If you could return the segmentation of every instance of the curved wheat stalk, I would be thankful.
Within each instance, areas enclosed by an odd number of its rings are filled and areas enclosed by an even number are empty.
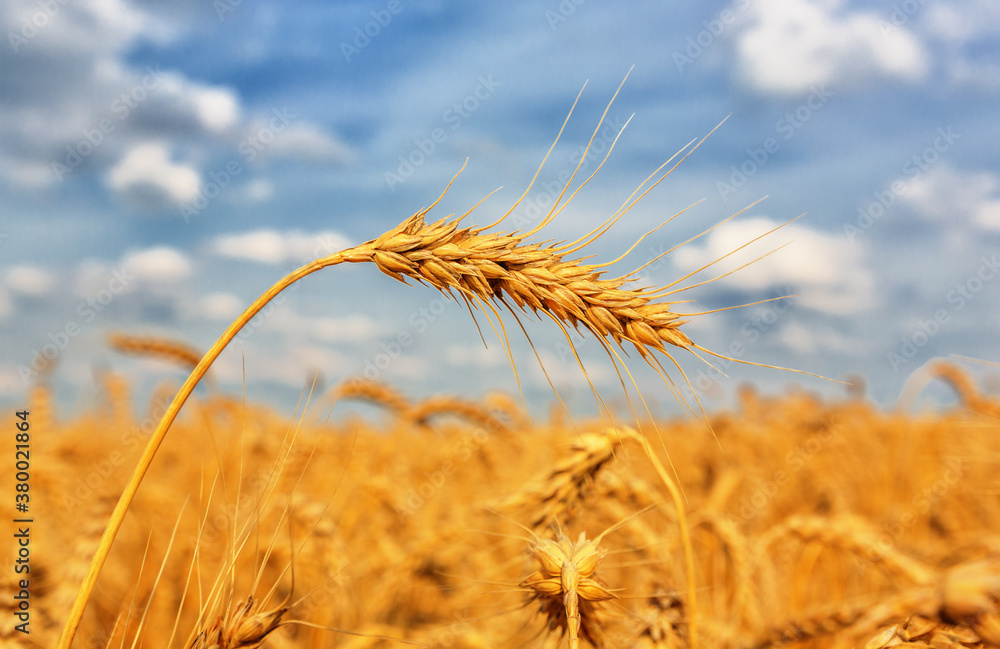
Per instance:
[[[962,404],[971,411],[994,417],[1000,417],[1000,405],[982,394],[969,374],[957,364],[945,358],[939,358],[929,361],[911,374],[900,393],[896,403],[896,411],[907,412],[912,409],[921,391],[937,378],[949,384]]]
[[[883,543],[879,543],[879,536],[866,521],[858,517],[845,515],[829,517],[794,515],[769,530],[758,539],[759,549],[756,555],[764,557],[772,544],[783,538],[793,537],[805,541],[816,540],[828,547],[841,548],[861,559],[880,565],[890,572],[901,575],[913,584],[924,586],[931,583],[934,577],[933,571],[922,563]]]

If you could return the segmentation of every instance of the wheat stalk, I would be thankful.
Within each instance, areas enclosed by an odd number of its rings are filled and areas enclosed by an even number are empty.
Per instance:
[[[725,549],[731,563],[733,572],[734,596],[731,613],[736,626],[744,618],[751,629],[761,626],[761,614],[756,600],[751,590],[754,580],[751,573],[751,559],[747,540],[735,523],[712,509],[704,509],[692,523],[692,527],[703,526],[713,531]]]
[[[33,425],[47,433],[55,427],[53,388],[49,382],[43,381],[32,385],[29,391],[28,397],[29,409],[34,420]]]
[[[613,357],[620,359],[609,343],[631,343],[645,360],[669,380],[653,351],[663,353],[676,365],[666,346],[705,351],[678,328],[686,321],[671,308],[676,303],[655,301],[683,290],[674,287],[695,273],[660,288],[627,288],[642,267],[627,275],[606,280],[603,269],[624,258],[601,264],[590,264],[572,256],[600,237],[695,149],[688,145],[650,175],[603,225],[569,244],[541,244],[527,241],[560,213],[596,173],[604,162],[571,194],[566,195],[590,149],[589,143],[579,164],[545,218],[528,232],[486,232],[501,223],[528,194],[534,179],[514,206],[496,222],[486,227],[459,227],[462,219],[479,205],[460,217],[427,223],[424,217],[440,202],[455,178],[436,201],[381,236],[352,248],[317,259],[284,277],[258,298],[233,322],[196,365],[151,436],[135,470],[116,506],[60,638],[59,649],[69,649],[99,574],[131,502],[169,428],[194,388],[229,342],[275,296],[305,276],[342,263],[374,263],[382,272],[405,283],[406,277],[428,285],[475,306],[500,318],[498,307],[534,311],[551,318],[569,338],[567,325],[591,331]],[[691,647],[696,647],[694,605],[690,602]],[[685,544],[690,580],[694,580],[689,539]],[[610,108],[610,102],[591,138],[591,144]],[[660,172],[681,153],[685,155],[660,176]],[[669,482],[675,502],[681,506],[675,487]],[[548,157],[548,152],[535,175],[536,179]],[[656,459],[642,439],[651,461]],[[617,136],[604,159],[612,152]]]

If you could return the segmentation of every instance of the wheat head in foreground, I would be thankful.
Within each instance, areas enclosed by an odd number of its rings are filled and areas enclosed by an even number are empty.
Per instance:
[[[408,278],[431,286],[480,310],[505,342],[507,338],[497,306],[516,314],[515,308],[545,314],[559,326],[573,347],[567,325],[592,332],[613,360],[625,366],[611,344],[631,343],[684,403],[653,350],[662,353],[680,370],[667,347],[711,353],[693,342],[679,329],[685,320],[671,308],[674,303],[657,300],[704,283],[674,288],[703,268],[660,288],[630,287],[635,275],[646,266],[618,278],[603,278],[603,269],[621,260],[637,246],[647,234],[618,259],[602,264],[590,264],[572,256],[598,239],[680,164],[703,140],[689,144],[649,175],[605,223],[570,244],[534,243],[528,240],[559,214],[603,166],[621,133],[613,141],[599,166],[578,187],[568,193],[610,108],[609,102],[573,174],[545,217],[528,232],[493,231],[526,197],[567,124],[569,115],[525,192],[503,216],[487,227],[460,227],[460,221],[479,205],[460,217],[427,223],[425,217],[445,195],[381,236],[353,248],[317,259],[284,277],[259,297],[234,321],[197,364],[159,422],[117,504],[65,625],[58,648],[69,648],[111,546],[145,474],[175,417],[210,366],[241,329],[279,293],[307,275],[343,263],[373,262],[382,271],[403,282]],[[508,343],[508,361],[514,366]]]
[[[541,603],[541,611],[547,615],[549,629],[561,628],[568,635],[569,649],[579,649],[579,640],[582,636],[595,646],[599,646],[596,617],[591,607],[592,602],[612,599],[616,596],[595,578],[595,573],[606,552],[600,545],[601,536],[589,541],[582,532],[577,541],[573,543],[560,531],[557,540],[537,539],[533,546],[533,553],[541,567],[522,582],[521,586],[532,590],[532,597]]]

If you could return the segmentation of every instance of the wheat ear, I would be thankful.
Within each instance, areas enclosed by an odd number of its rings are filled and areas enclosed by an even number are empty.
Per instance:
[[[393,412],[398,416],[404,416],[412,407],[407,397],[386,383],[365,379],[356,379],[345,381],[331,390],[329,394],[335,403],[341,399],[352,399],[368,401]]]
[[[174,362],[187,367],[196,367],[202,356],[198,350],[185,343],[163,337],[134,335],[121,332],[110,332],[107,336],[108,345],[120,352],[131,355],[157,357]]]
[[[493,410],[479,403],[448,395],[431,396],[413,406],[408,413],[408,417],[421,426],[428,426],[431,419],[436,416],[451,414],[488,430],[507,432],[508,428],[505,422],[497,416]]]

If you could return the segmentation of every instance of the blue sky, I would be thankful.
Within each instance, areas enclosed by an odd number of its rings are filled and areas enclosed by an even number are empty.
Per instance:
[[[645,283],[668,284],[794,217],[806,215],[687,282],[709,279],[778,247],[782,249],[751,266],[683,294],[682,311],[702,311],[794,294],[789,300],[695,317],[685,329],[702,346],[748,361],[792,367],[838,379],[863,375],[870,398],[890,406],[915,371],[935,357],[957,355],[995,364],[964,363],[996,389],[1000,221],[1000,56],[1000,8],[988,0],[871,2],[800,0],[615,4],[598,0],[494,3],[426,2],[127,2],[123,0],[13,0],[0,7],[0,344],[0,402],[17,406],[39,370],[55,384],[64,407],[81,407],[94,397],[94,376],[110,368],[132,377],[140,400],[158,381],[182,378],[169,364],[125,358],[106,348],[105,335],[112,330],[177,337],[205,350],[253,298],[306,259],[373,238],[433,201],[468,157],[465,170],[435,213],[458,213],[501,186],[469,219],[489,224],[522,194],[585,82],[586,87],[558,146],[508,228],[536,222],[562,172],[572,169],[609,100],[632,69],[594,142],[602,151],[628,121],[606,166],[545,231],[548,239],[574,239],[607,218],[660,163],[729,119],[590,251],[601,259],[613,259],[644,233],[687,206],[697,205],[644,241],[618,270],[627,272],[750,205],[744,214],[643,270]],[[306,279],[230,347],[214,369],[224,388],[238,391],[245,375],[248,396],[290,410],[306,379],[320,370],[327,385],[367,372],[415,397],[446,391],[476,398],[491,390],[516,391],[513,374],[486,324],[486,349],[467,313],[426,287],[406,288],[369,267],[340,267]],[[744,380],[776,393],[795,385],[829,396],[843,395],[843,386],[773,370],[723,363],[727,377],[683,352],[678,358],[708,408],[725,406]],[[574,409],[593,408],[587,385],[553,326],[524,319],[549,376]],[[553,394],[528,345],[517,335],[512,344],[527,399],[538,407],[552,400]],[[592,378],[610,402],[624,402],[616,373],[599,346],[583,340],[580,350]],[[643,392],[659,411],[678,411],[657,376],[633,362]],[[601,156],[583,162],[588,176]]]

